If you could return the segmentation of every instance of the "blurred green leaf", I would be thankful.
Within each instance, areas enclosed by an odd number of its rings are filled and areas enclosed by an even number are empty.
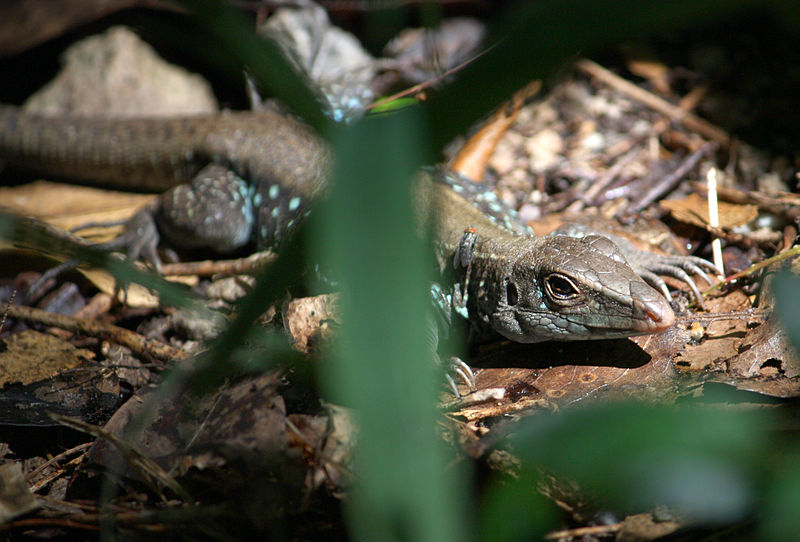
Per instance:
[[[398,98],[381,104],[373,108],[371,112],[373,114],[387,113],[396,111],[419,104],[418,99],[407,97],[402,98]]]
[[[334,185],[329,203],[319,210],[317,238],[319,252],[325,256],[341,285],[342,324],[338,358],[325,366],[321,380],[329,398],[355,408],[359,414],[360,434],[356,471],[361,475],[349,506],[350,522],[355,538],[363,540],[464,540],[465,511],[458,469],[445,470],[447,459],[443,443],[436,433],[436,396],[440,383],[436,376],[433,354],[427,342],[426,315],[430,305],[426,295],[430,264],[421,240],[416,237],[410,198],[410,181],[419,164],[429,159],[426,124],[417,110],[409,110],[403,114],[371,117],[349,128],[340,127],[332,135],[338,158]]]
[[[786,458],[774,458],[773,473],[765,494],[766,498],[761,509],[758,525],[758,539],[779,542],[797,540],[800,529],[800,474],[800,449],[795,445],[793,452]]]
[[[711,524],[739,520],[751,511],[756,501],[755,487],[756,475],[762,465],[763,453],[768,445],[766,429],[773,418],[762,412],[736,412],[694,407],[672,408],[630,403],[614,405],[596,405],[556,415],[529,417],[509,439],[510,447],[528,469],[544,468],[579,483],[589,493],[602,495],[603,500],[623,511],[646,510],[657,504],[667,505],[685,514],[694,521]]]
[[[800,277],[787,272],[776,275],[772,284],[775,302],[775,310],[791,342],[796,350],[800,350]]]
[[[523,540],[537,540],[556,525],[558,516],[553,503],[537,491],[538,479],[530,469],[523,469],[519,476],[514,478],[506,478],[489,485],[482,501],[480,511],[480,541],[500,542]]]

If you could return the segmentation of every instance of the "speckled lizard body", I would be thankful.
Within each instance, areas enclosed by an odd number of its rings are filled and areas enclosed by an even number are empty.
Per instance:
[[[0,106],[0,160],[37,172],[89,181],[109,188],[166,191],[155,203],[139,213],[128,226],[126,243],[134,254],[154,261],[158,234],[180,247],[206,246],[224,253],[253,242],[261,249],[281,241],[325,188],[332,158],[327,146],[302,122],[271,112],[229,112],[216,115],[168,119],[51,118],[26,114],[12,106]],[[697,270],[701,259],[675,260],[668,264],[657,259],[634,270],[625,259],[641,256],[622,253],[610,239],[596,235],[536,237],[520,223],[498,223],[477,207],[468,184],[447,173],[421,173],[414,192],[418,209],[436,209],[431,216],[437,255],[443,266],[452,265],[456,282],[452,297],[453,308],[478,327],[487,328],[518,342],[597,339],[638,335],[664,330],[674,322],[674,314],[665,298],[639,276],[656,273],[675,274],[666,268]]]

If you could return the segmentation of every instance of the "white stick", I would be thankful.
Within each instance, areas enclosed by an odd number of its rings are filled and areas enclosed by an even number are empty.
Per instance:
[[[707,187],[709,215],[709,225],[715,228],[719,227],[718,205],[717,192],[717,169],[712,167],[707,174]],[[719,269],[723,269],[723,262],[721,250],[721,241],[718,237],[713,239],[712,244],[712,250],[714,263]],[[720,279],[724,278],[722,275]]]

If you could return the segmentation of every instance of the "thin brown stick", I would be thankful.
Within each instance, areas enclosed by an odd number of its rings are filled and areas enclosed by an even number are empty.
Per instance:
[[[781,261],[793,258],[800,255],[800,245],[791,248],[781,253],[754,264],[746,269],[727,277],[723,281],[716,284],[704,292],[703,295],[705,297],[727,285],[732,283],[744,277],[755,273],[771,265]]]
[[[512,403],[505,403],[500,405],[477,408],[464,408],[452,414],[463,417],[469,422],[474,422],[489,418],[493,418],[527,410],[536,408],[541,409],[552,409],[554,404],[544,398],[528,398]]]
[[[74,467],[81,464],[85,458],[85,453],[68,462],[64,467],[60,467],[55,471],[45,476],[30,486],[30,491],[34,493],[45,487],[55,480],[61,477],[67,471],[67,467]],[[87,443],[89,446],[91,443]]]
[[[153,460],[146,456],[135,447],[121,438],[102,428],[83,421],[54,413],[49,413],[50,417],[60,424],[105,440],[113,446],[122,457],[130,468],[134,470],[149,487],[160,497],[163,502],[169,501],[160,488],[165,487],[171,490],[186,502],[192,502],[190,495],[175,479]]]
[[[760,211],[775,214],[791,222],[800,217],[800,195],[786,192],[766,194],[755,191],[745,191],[727,187],[718,186],[717,191],[720,199],[731,203],[756,205]],[[689,184],[693,190],[701,194],[707,190],[705,183],[694,181]]]
[[[99,530],[99,525],[78,522],[70,519],[46,518],[29,518],[10,522],[0,525],[0,530],[6,530],[25,527],[29,529],[39,527],[63,527],[77,529],[82,529],[95,531]]]
[[[458,65],[451,68],[439,75],[431,79],[408,88],[395,94],[368,105],[367,110],[372,110],[383,105],[400,98],[417,94],[422,91],[435,85],[449,76],[461,70],[488,52],[490,49],[482,51]]]
[[[162,362],[168,362],[187,358],[189,354],[159,341],[147,338],[132,331],[116,326],[104,324],[89,320],[83,320],[56,314],[33,308],[13,305],[8,305],[8,317],[32,323],[37,323],[107,340],[127,347],[135,354],[142,356],[150,360],[156,360]]]
[[[679,123],[705,137],[718,143],[725,149],[730,143],[730,136],[722,129],[653,94],[618,76],[593,61],[583,58],[576,63],[576,67],[584,73],[599,80],[656,111],[668,117],[673,121]]]
[[[622,527],[622,522],[609,525],[600,525],[561,530],[549,533],[544,536],[545,540],[574,539],[586,536],[612,534],[620,531]]]
[[[637,213],[677,186],[681,181],[700,161],[704,157],[708,156],[716,150],[718,146],[715,142],[710,142],[705,144],[699,149],[690,155],[672,172],[661,179],[657,184],[653,186],[639,198],[631,202],[630,206],[626,209],[626,213]]]
[[[5,309],[3,311],[2,317],[0,320],[0,331],[2,331],[5,327],[10,306],[12,306],[16,298],[17,290],[15,289],[12,293],[10,299],[6,305]]]
[[[185,262],[162,265],[162,273],[167,276],[174,275],[187,275],[210,276],[220,274],[253,274],[259,271],[268,264],[273,262],[277,256],[274,252],[268,251],[254,253],[250,256],[243,258],[227,260],[209,260],[194,262]]]
[[[578,199],[571,203],[566,210],[569,213],[577,213],[584,209],[587,203],[597,205],[596,199],[600,194],[604,190],[613,182],[626,166],[638,157],[642,151],[638,148],[633,148],[626,154],[620,158],[591,184],[582,195],[578,195]]]
[[[753,321],[763,322],[771,313],[770,310],[751,308],[746,310],[720,313],[695,313],[680,315],[676,317],[676,322],[685,325],[697,322],[700,323],[709,323],[719,321],[737,321],[744,320],[748,322]]]
[[[93,442],[86,442],[69,449],[51,458],[51,459],[40,465],[35,469],[26,475],[26,478],[30,481],[46,468],[58,462],[62,459],[68,456],[84,450],[90,446]]]

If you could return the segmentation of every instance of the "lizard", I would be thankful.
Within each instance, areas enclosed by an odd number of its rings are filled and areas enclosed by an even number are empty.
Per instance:
[[[268,110],[173,118],[108,118],[48,117],[25,113],[13,106],[0,105],[0,161],[28,170],[95,183],[107,188],[159,191],[164,193],[130,219],[123,234],[103,248],[126,248],[131,259],[142,257],[158,267],[157,247],[161,237],[182,248],[208,247],[224,254],[253,242],[259,250],[281,243],[326,189],[334,156],[323,140],[299,120]],[[677,276],[696,288],[686,271],[705,275],[701,268],[714,269],[713,264],[694,256],[666,258],[628,248],[625,254],[610,238],[594,234],[537,236],[508,209],[478,187],[441,168],[421,173],[413,191],[421,223],[431,223],[437,257],[443,268],[451,264],[456,283],[447,298],[454,310],[478,329],[490,330],[517,342],[618,338],[653,333],[669,328],[676,318],[665,296],[648,283],[666,289],[657,273]],[[495,211],[495,219],[478,207],[482,205]]]

